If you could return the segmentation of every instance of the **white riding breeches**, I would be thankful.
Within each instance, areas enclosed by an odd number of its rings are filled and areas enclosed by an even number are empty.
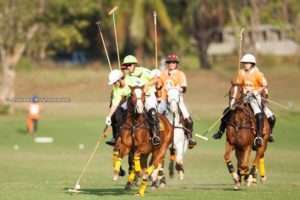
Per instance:
[[[274,115],[270,109],[266,106],[262,106],[262,99],[260,94],[249,94],[251,95],[246,95],[244,101],[250,104],[251,107],[255,115],[259,113],[264,112],[264,113],[268,119],[269,118]]]
[[[164,114],[167,110],[167,102],[164,100],[162,100],[158,105],[158,111],[160,114]]]
[[[184,119],[188,119],[190,117],[190,113],[189,113],[187,108],[183,100],[183,96],[181,94],[179,104],[179,108],[181,111]]]
[[[145,109],[148,111],[153,108],[156,110],[157,110],[157,99],[155,95],[155,93],[151,93],[148,95],[146,95],[145,102]]]

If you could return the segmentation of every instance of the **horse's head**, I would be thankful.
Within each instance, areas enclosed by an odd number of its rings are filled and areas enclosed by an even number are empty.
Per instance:
[[[168,102],[171,112],[176,113],[178,110],[178,105],[180,98],[180,93],[179,89],[175,87],[172,87],[168,89],[167,94],[168,98]]]
[[[234,109],[235,105],[240,104],[243,102],[243,89],[241,85],[239,84],[233,83],[232,81],[231,86],[231,87],[229,91],[229,107]]]
[[[131,96],[129,100],[130,100],[130,104],[132,105],[134,109],[138,114],[142,114],[144,110],[145,97],[144,86],[133,86],[135,87],[130,87],[131,89]]]

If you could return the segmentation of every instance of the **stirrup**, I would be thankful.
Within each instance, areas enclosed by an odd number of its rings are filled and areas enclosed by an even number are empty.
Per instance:
[[[108,145],[113,146],[115,145],[116,141],[113,137],[110,141],[108,141],[104,142]]]
[[[274,138],[271,134],[268,139],[269,142],[272,143],[274,142]]]
[[[257,147],[261,147],[263,144],[263,138],[259,136],[258,136],[256,137],[255,137],[254,141],[254,145]]]
[[[188,145],[189,149],[191,149],[198,144],[197,143],[197,142],[192,139],[191,137],[188,141]]]
[[[160,145],[160,137],[159,137],[155,135],[155,136],[152,137],[151,141],[154,146],[156,146]]]
[[[215,140],[220,139],[221,139],[223,135],[224,134],[220,131],[216,132],[214,135],[213,133],[213,137],[212,135],[213,139],[217,139]]]

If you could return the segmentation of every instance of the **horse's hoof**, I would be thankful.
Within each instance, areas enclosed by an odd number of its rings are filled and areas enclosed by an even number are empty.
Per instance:
[[[128,182],[126,183],[128,184],[126,184],[124,189],[127,191],[131,190],[132,186],[132,184]]]
[[[247,187],[250,187],[253,182],[253,176],[251,175],[250,174],[247,180]]]
[[[158,187],[157,181],[153,182],[152,181],[151,188],[152,190],[156,190]]]
[[[234,186],[234,190],[236,190],[236,191],[240,189],[240,187],[236,185]]]
[[[113,181],[117,181],[119,177],[119,176],[120,175],[116,174],[114,175],[113,176]]]
[[[166,184],[164,183],[160,183],[159,188],[165,188],[166,186]]]
[[[184,174],[181,170],[179,173],[179,180],[182,180],[180,181],[184,180]]]
[[[257,183],[257,179],[255,178],[253,178],[252,183],[254,185],[258,184]]]
[[[265,176],[261,177],[261,183],[264,184],[266,183],[267,179],[267,178],[268,177]]]
[[[140,197],[142,196],[138,193],[137,193],[133,196]]]
[[[142,194],[139,192],[138,192],[134,195],[137,197],[144,197],[144,194]]]
[[[234,186],[234,190],[239,190],[241,186],[241,183],[240,182],[236,182]]]
[[[238,174],[235,172],[233,172],[232,175],[234,182],[237,183],[240,181]]]
[[[158,188],[155,186],[151,186],[151,190],[154,191]]]

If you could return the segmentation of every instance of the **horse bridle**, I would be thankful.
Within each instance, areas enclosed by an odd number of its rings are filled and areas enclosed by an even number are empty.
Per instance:
[[[232,96],[229,96],[230,102],[233,99],[235,99],[235,101],[234,105],[236,105],[234,110],[239,109],[244,113],[245,113],[245,114],[249,120],[250,124],[251,122],[252,124],[251,119],[253,116],[252,112],[247,109],[246,109],[245,105],[246,107],[243,96],[245,94],[242,94],[242,95],[237,101],[236,97]],[[240,129],[251,129],[254,127],[250,126],[240,126],[237,124],[228,123],[228,125],[232,126],[236,131]],[[235,87],[239,85],[234,85]]]

